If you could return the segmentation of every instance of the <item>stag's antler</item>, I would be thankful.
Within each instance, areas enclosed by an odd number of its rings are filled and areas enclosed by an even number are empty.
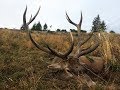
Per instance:
[[[28,30],[29,28],[29,24],[35,19],[38,14],[40,10],[40,6],[37,12],[33,18],[31,14],[31,16],[29,22],[26,22],[26,17],[27,7],[27,5],[23,15],[23,25],[21,26],[21,30]]]
[[[79,41],[78,44],[78,50],[75,56],[75,57],[79,58],[81,56],[89,53],[95,50],[99,45],[98,39],[98,37],[96,41],[97,41],[95,45],[85,49],[81,49],[81,46],[84,44],[94,35],[93,32],[92,33],[87,39],[82,42]],[[80,40],[80,34],[81,28],[83,17],[82,18],[82,13],[81,11],[81,16],[79,24],[74,23],[70,18],[66,12],[66,17],[69,23],[70,23],[77,27],[78,36],[78,40]]]
[[[46,42],[45,44],[47,48],[41,46],[32,39],[34,38],[32,38],[30,30],[29,31],[28,28],[29,24],[35,19],[38,14],[40,10],[40,6],[37,12],[33,18],[32,19],[32,14],[29,21],[29,22],[26,23],[26,19],[27,5],[23,15],[23,24],[21,28],[21,29],[26,30],[28,30],[28,35],[29,35],[30,39],[35,46],[39,49],[47,53],[54,55],[63,59],[66,59],[68,55],[72,52],[74,46],[73,37],[72,33],[70,32],[71,39],[71,43],[70,48],[66,51],[67,52],[63,54],[63,53],[58,52],[50,47]]]

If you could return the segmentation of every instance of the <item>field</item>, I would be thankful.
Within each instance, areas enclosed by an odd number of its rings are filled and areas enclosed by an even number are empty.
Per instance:
[[[88,88],[86,85],[82,85],[82,87],[80,87],[78,83],[73,79],[72,78],[68,80],[62,78],[60,74],[63,72],[61,71],[52,71],[47,68],[47,65],[49,65],[54,57],[54,56],[45,53],[37,49],[31,42],[28,36],[27,32],[12,30],[5,29],[1,29],[0,32],[0,90],[79,90],[83,87],[83,90],[88,90]],[[106,63],[106,68],[107,71],[101,75],[102,78],[108,82],[106,83],[100,79],[94,76],[93,81],[94,79],[97,84],[94,90],[115,90],[120,89],[120,34],[105,33],[101,33],[101,36],[99,40],[101,44],[100,45],[95,51],[90,54],[91,55],[103,57]],[[62,52],[66,51],[67,48],[69,48],[70,40],[70,35],[67,33],[49,33],[33,32],[32,35],[35,40],[41,45],[43,46],[45,45],[43,41],[47,42],[50,46],[59,51]],[[77,48],[76,47],[78,41],[77,39],[77,35],[73,32],[75,45],[73,53],[71,54],[74,54]],[[87,47],[89,47],[90,44],[94,44],[94,38],[90,38],[92,39],[82,48]],[[82,33],[84,34],[81,34],[81,40],[82,40],[88,36],[86,33]]]

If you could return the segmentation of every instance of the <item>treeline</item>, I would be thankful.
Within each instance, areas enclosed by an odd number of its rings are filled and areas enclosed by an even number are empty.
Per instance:
[[[92,31],[92,32],[106,32],[107,29],[107,26],[104,20],[101,20],[101,19],[99,15],[98,15],[93,19],[92,26],[91,26],[91,30],[90,31]],[[50,26],[50,29],[48,29],[48,25],[46,23],[42,26],[40,22],[34,24],[32,27],[31,30],[35,30],[35,31],[47,31],[47,32],[53,32],[53,31],[51,31],[51,27],[52,27],[52,25]],[[63,32],[66,33],[67,31],[66,29],[56,29],[56,32]],[[71,32],[77,32],[77,30],[74,29],[70,29]],[[81,30],[81,32],[86,33],[87,31],[86,30]],[[113,30],[110,31],[110,33],[116,33]],[[55,32],[55,31],[54,32]]]
[[[40,22],[37,22],[39,23],[35,23],[32,27],[31,30],[40,31],[53,32],[61,32],[66,33],[68,31],[65,29],[56,29],[56,31],[50,31],[52,30],[48,29],[48,25],[46,23],[42,26]],[[77,33],[77,30],[73,29],[70,29],[71,32],[73,32]],[[88,31],[82,30],[81,31],[81,32],[86,33]],[[50,27],[52,27],[51,25]]]
[[[48,26],[47,26],[46,22],[43,27],[39,21],[36,25],[36,23],[32,26],[31,30],[42,31],[47,31]]]

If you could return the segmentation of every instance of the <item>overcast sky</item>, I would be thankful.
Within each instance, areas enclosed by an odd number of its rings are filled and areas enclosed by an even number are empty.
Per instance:
[[[81,10],[83,14],[83,18],[82,29],[84,29],[88,31],[91,29],[93,19],[99,14],[101,19],[105,21],[107,25],[108,31],[113,30],[116,32],[120,33],[120,0],[0,0],[0,27],[15,28],[20,28],[20,27],[22,23],[22,16],[25,9],[26,5],[28,6],[27,19],[28,21],[32,13],[34,16],[40,5],[41,7],[40,12],[36,19],[35,20],[31,25],[32,25],[36,22],[40,21],[43,26],[45,22],[46,24],[47,22],[48,26],[52,25],[52,28],[53,30],[58,28],[62,29],[66,29],[68,30],[71,28],[75,28],[75,27],[68,23],[65,16],[65,11],[67,11],[70,17],[74,22],[78,23],[79,22],[80,14]]]

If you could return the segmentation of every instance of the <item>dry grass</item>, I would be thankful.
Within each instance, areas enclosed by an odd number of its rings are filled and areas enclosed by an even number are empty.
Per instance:
[[[0,89],[3,90],[73,90],[88,89],[87,85],[82,85],[80,88],[78,84],[74,79],[70,79],[68,80],[64,79],[59,75],[63,72],[61,71],[56,71],[58,72],[51,71],[47,69],[47,66],[50,62],[53,56],[47,54],[41,51],[34,47],[32,43],[30,41],[26,32],[15,31],[7,30],[0,30]],[[112,66],[109,68],[113,70],[108,72],[107,72],[106,77],[108,78],[106,79],[108,83],[105,83],[97,78],[93,78],[97,84],[94,88],[96,90],[114,90],[119,89],[120,77],[120,67],[120,36],[119,34],[115,34],[101,33],[101,35],[100,39],[101,45],[92,53],[89,55],[99,56],[103,57],[107,64],[107,65]],[[48,43],[49,43],[51,47],[55,48],[57,50],[62,52],[67,51],[65,50],[69,48],[70,40],[70,35],[68,34],[52,34],[40,33],[34,32],[32,35],[35,40],[40,44],[44,46],[44,44],[43,40]],[[76,49],[77,41],[77,37],[78,36],[74,35],[75,47],[73,53],[75,53]],[[93,38],[82,48],[88,47],[88,45],[93,44],[94,39]],[[82,40],[88,36],[87,34],[81,34],[81,40]],[[105,67],[108,68],[108,67],[109,66]],[[108,74],[109,77],[107,77]]]

